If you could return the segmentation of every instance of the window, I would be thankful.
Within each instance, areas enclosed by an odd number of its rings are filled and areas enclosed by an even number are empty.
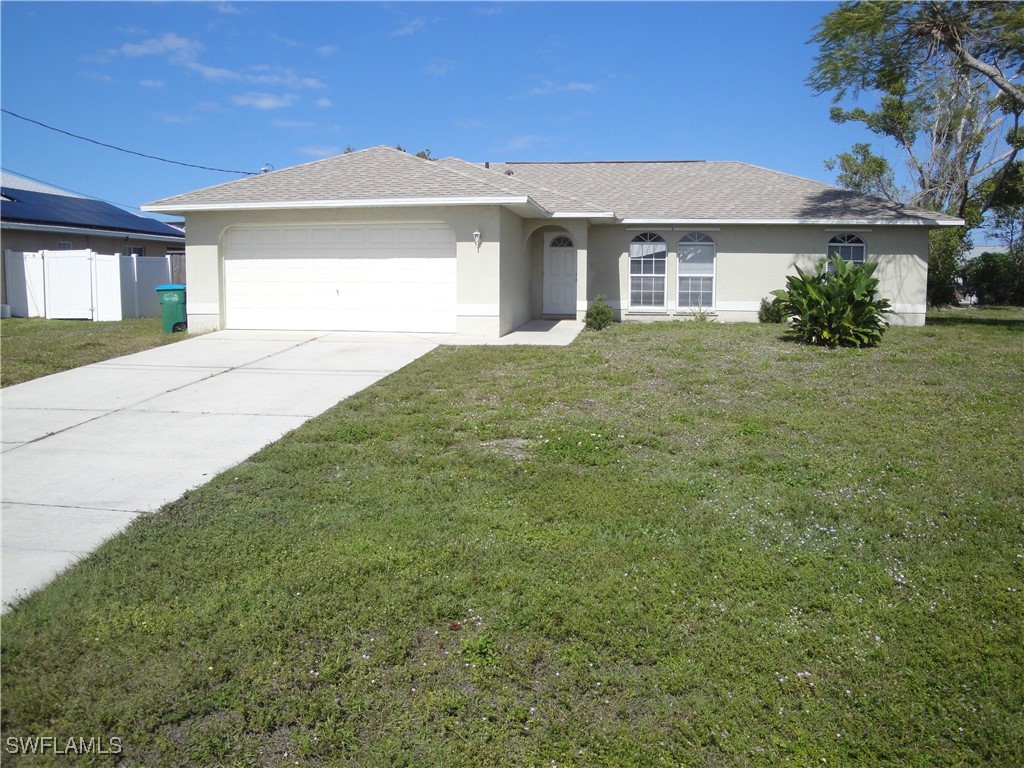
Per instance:
[[[57,246],[57,250],[62,251],[69,250],[73,250],[73,246],[72,242],[68,241],[58,241]]]
[[[714,285],[716,246],[712,238],[702,232],[690,232],[680,239],[678,245],[678,308],[711,308],[714,303]]]
[[[829,260],[836,255],[840,256],[846,262],[852,264],[864,264],[866,256],[866,247],[864,242],[859,236],[852,234],[842,234],[831,238],[828,244],[827,255]]]
[[[630,307],[665,307],[667,250],[667,243],[661,236],[651,233],[642,233],[631,240],[629,251],[630,261]]]
[[[145,256],[145,246],[127,246],[124,250],[124,255],[129,256]]]
[[[556,248],[571,248],[575,246],[569,237],[562,235],[558,235],[551,240],[551,247]]]

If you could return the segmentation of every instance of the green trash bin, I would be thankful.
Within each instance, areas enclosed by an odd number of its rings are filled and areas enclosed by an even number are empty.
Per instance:
[[[162,328],[165,333],[181,332],[187,330],[186,296],[186,286],[178,284],[165,284],[156,287],[162,312]]]

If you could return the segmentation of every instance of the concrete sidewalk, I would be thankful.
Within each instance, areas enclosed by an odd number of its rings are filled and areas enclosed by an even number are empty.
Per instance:
[[[138,515],[155,510],[238,463],[281,436],[441,344],[568,345],[581,332],[583,324],[571,321],[534,321],[499,339],[475,339],[441,334],[241,331],[221,331],[2,389],[2,607],[44,585],[65,568],[126,527]]]
[[[418,335],[231,331],[215,333],[2,389],[2,605],[38,588],[128,524],[140,513],[151,512],[241,461],[296,427],[436,347],[436,339]]]

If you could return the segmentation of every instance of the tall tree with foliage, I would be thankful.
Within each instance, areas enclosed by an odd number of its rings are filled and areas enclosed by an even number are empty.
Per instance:
[[[838,123],[859,122],[876,134],[897,144],[906,158],[911,189],[900,195],[905,203],[962,217],[969,225],[956,231],[942,230],[933,233],[929,270],[929,302],[946,303],[952,299],[954,276],[963,253],[969,245],[968,229],[980,225],[985,211],[1006,205],[1013,177],[1020,167],[1018,153],[1024,146],[1024,86],[1024,5],[1013,2],[934,2],[912,3],[868,0],[844,3],[824,17],[812,40],[820,49],[808,82],[817,92],[833,94],[832,119]],[[870,145],[859,144],[839,157],[840,184],[893,198],[892,169],[885,160],[870,153]],[[872,98],[873,108],[840,106],[848,96]]]

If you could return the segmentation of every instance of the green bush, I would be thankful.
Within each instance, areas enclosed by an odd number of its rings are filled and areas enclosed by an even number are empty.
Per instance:
[[[1024,251],[1019,250],[1015,253],[995,253],[987,252],[967,262],[962,271],[965,293],[976,296],[978,304],[997,305],[1024,305]]]
[[[601,330],[607,327],[613,322],[614,314],[613,309],[607,304],[605,296],[600,295],[596,297],[587,310],[585,317],[585,324],[588,329],[597,330]]]
[[[872,277],[878,263],[849,264],[837,255],[830,260],[819,262],[812,273],[805,273],[797,267],[797,276],[787,276],[787,291],[779,290],[771,292],[779,299],[782,311],[791,318],[790,330],[803,342],[829,347],[846,346],[860,347],[878,345],[888,325],[883,315],[889,311],[889,300],[876,298],[879,279]]]
[[[772,299],[762,298],[758,312],[758,318],[760,323],[782,323],[786,318],[785,312],[783,311],[781,298],[776,297]]]
[[[955,279],[958,274],[969,246],[966,229],[962,227],[950,227],[933,230],[929,235],[930,240],[927,281],[927,303],[931,306],[945,306],[957,303]]]

